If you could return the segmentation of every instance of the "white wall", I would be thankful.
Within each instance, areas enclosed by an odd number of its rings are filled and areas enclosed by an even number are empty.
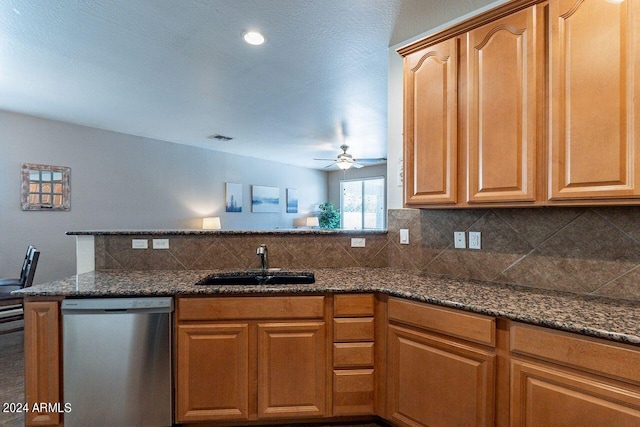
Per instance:
[[[223,229],[254,230],[292,227],[294,219],[306,216],[319,204],[327,200],[327,172],[319,171],[139,137],[37,118],[25,115],[0,111],[0,277],[14,277],[18,274],[27,244],[34,244],[42,251],[35,282],[40,283],[75,274],[75,237],[64,235],[68,230],[125,229],[171,229],[200,228],[203,216],[220,216]],[[71,167],[71,208],[70,212],[26,211],[20,210],[20,165],[24,162]],[[251,184],[280,187],[280,213],[251,213]],[[224,213],[224,182],[243,183],[243,213]],[[286,214],[286,188],[297,188],[299,193],[299,214]]]
[[[498,0],[475,11],[431,29],[425,28],[425,32],[417,36],[389,48],[388,81],[388,158],[387,169],[388,174],[387,187],[387,203],[388,209],[398,209],[403,207],[403,199],[402,188],[397,179],[400,168],[402,168],[403,136],[403,60],[396,50],[413,42],[445,29],[469,18],[508,2],[510,0]]]

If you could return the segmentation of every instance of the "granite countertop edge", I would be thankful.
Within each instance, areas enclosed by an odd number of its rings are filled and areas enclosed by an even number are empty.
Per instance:
[[[325,268],[315,269],[316,283],[310,285],[224,286],[207,286],[195,285],[199,280],[217,271],[207,270],[161,271],[123,271],[109,270],[89,272],[14,292],[22,295],[38,297],[91,297],[191,296],[265,294],[303,294],[377,292],[392,296],[521,322],[608,340],[640,346],[640,302],[612,299],[518,286],[433,275],[414,271],[383,268]]]
[[[73,231],[67,231],[65,235],[85,236],[89,235],[112,236],[121,235],[146,236],[199,235],[276,235],[288,234],[295,235],[345,235],[349,236],[354,235],[386,235],[388,230],[340,230],[318,229],[284,229],[262,230],[210,230],[194,229],[172,230],[159,230],[95,230]]]

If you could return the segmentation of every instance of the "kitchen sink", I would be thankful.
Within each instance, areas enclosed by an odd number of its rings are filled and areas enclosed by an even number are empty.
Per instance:
[[[282,271],[270,269],[269,270],[245,271],[225,273],[214,273],[200,280],[196,285],[264,285],[287,284],[311,284],[315,282],[315,277],[313,272],[300,272]]]

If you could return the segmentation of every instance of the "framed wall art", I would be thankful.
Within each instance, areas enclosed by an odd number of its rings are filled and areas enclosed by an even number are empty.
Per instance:
[[[47,210],[66,211],[70,210],[70,168],[68,167],[26,163],[21,163],[21,208],[26,211],[39,210]]]
[[[287,191],[287,199],[286,212],[289,213],[298,213],[298,189],[288,188]]]
[[[279,187],[273,187],[253,185],[252,188],[252,212],[257,213],[275,213],[279,212]]]
[[[226,208],[226,212],[233,212],[237,213],[242,212],[242,184],[232,183],[226,183],[226,203],[225,201]]]

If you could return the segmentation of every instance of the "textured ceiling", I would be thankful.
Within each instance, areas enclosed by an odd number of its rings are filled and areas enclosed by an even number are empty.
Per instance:
[[[136,0],[0,0],[0,109],[109,130],[320,169],[329,162],[314,161],[313,157],[334,158],[345,141],[354,157],[387,157],[387,84],[388,46],[394,45],[491,3],[486,0]],[[250,28],[262,31],[268,41],[261,47],[251,46],[242,42],[241,34]],[[206,139],[214,133],[235,138],[228,142]]]

